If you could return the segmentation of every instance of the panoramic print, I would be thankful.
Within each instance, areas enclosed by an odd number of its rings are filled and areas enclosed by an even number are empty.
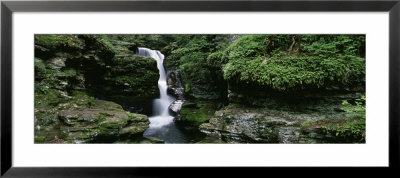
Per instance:
[[[297,144],[343,143],[366,143],[365,89],[366,71],[365,44],[366,36],[362,34],[35,34],[34,42],[34,144],[86,144],[95,143],[118,144]]]

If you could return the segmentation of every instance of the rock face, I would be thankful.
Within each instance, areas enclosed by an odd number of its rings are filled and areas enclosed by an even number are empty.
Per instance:
[[[274,90],[254,85],[230,85],[228,92],[228,99],[230,103],[236,103],[251,106],[264,107],[272,109],[283,110],[292,110],[306,112],[312,112],[316,111],[321,112],[336,112],[341,109],[343,100],[353,100],[361,97],[364,92],[362,89],[354,91],[339,91],[335,90],[331,91],[325,90],[308,90],[293,92],[278,92]]]
[[[175,113],[179,113],[181,111],[183,103],[184,103],[184,100],[175,100],[169,107],[169,109]]]
[[[214,113],[218,108],[218,102],[214,101],[204,100],[195,100],[184,103],[180,112],[180,117],[181,115],[179,122],[183,123],[189,127],[193,127],[197,129],[199,125],[203,123],[208,121],[214,114]]]
[[[120,105],[112,102],[100,100],[96,100],[93,107],[80,110],[78,108],[61,110],[59,112],[58,117],[61,122],[61,131],[65,136],[64,140],[73,143],[88,143],[92,142],[99,143],[110,143],[126,138],[134,139],[134,138],[140,136],[148,128],[150,123],[147,116],[138,114],[128,113],[124,111]]]
[[[176,71],[168,71],[167,75],[167,79],[168,93],[173,95],[179,100],[183,100],[184,98],[184,88],[181,82],[181,78],[179,73]]]
[[[184,95],[184,89],[181,82],[181,78],[178,72],[176,71],[168,71],[167,74],[167,85],[168,87],[167,92],[175,96],[177,100],[176,100],[169,106],[170,112],[171,110],[173,114],[174,113],[177,120],[180,120],[180,113],[182,106],[185,102]]]
[[[343,139],[332,134],[323,132],[321,128],[324,124],[319,125],[315,124],[311,128],[307,123],[318,121],[325,121],[338,123],[342,123],[346,122],[343,112],[334,115],[319,113],[305,113],[291,112],[279,110],[273,110],[265,108],[244,106],[236,104],[231,104],[216,112],[215,112],[214,116],[206,123],[200,125],[200,130],[210,136],[218,138],[224,142],[231,143],[304,143],[343,142]]]
[[[99,94],[98,95],[116,102],[125,106],[134,107],[129,111],[142,113],[148,115],[152,113],[152,99],[159,97],[159,90],[157,85],[158,77],[159,77],[158,70],[156,66],[156,62],[154,59],[135,55],[128,56],[118,56],[114,57],[106,68],[108,68],[107,72],[104,76],[105,81],[102,88],[95,91]]]
[[[151,104],[151,100],[159,96],[157,80],[159,76],[156,61],[153,59],[135,55],[132,44],[118,41],[108,42],[94,35],[35,35],[35,86],[53,88],[69,92],[75,90],[84,90],[99,98],[110,100],[123,104],[134,101],[138,101],[130,104],[137,107],[141,104],[147,106]],[[151,106],[148,108],[136,108],[135,111],[142,111],[147,114],[151,112]]]
[[[35,143],[110,143],[126,139],[133,140],[140,139],[143,132],[148,128],[150,123],[147,116],[124,111],[121,106],[113,102],[100,100],[96,100],[87,96],[83,93],[79,93],[65,98],[60,97],[58,99],[40,95],[35,96]],[[50,107],[53,104],[57,105]],[[52,91],[55,93],[58,91]]]
[[[98,35],[35,35],[35,57],[34,61],[35,71],[35,143],[99,143],[122,142],[136,142],[136,137],[140,136],[149,125],[149,121],[145,115],[129,113],[123,110],[140,113],[151,114],[152,110],[152,99],[157,98],[159,94],[157,80],[159,76],[156,61],[146,57],[136,56],[134,52],[136,48],[135,44],[118,41],[111,42]]]

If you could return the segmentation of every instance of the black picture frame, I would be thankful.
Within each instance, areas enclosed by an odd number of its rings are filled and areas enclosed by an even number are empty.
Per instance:
[[[105,177],[156,176],[179,175],[177,168],[156,168],[104,167],[98,168],[94,167],[86,168],[21,168],[12,166],[12,53],[12,22],[13,12],[116,12],[139,11],[158,11],[162,12],[173,11],[224,11],[228,12],[239,11],[269,11],[278,12],[285,11],[308,12],[318,11],[325,12],[389,12],[389,107],[389,167],[379,168],[356,169],[356,171],[364,171],[363,174],[373,170],[392,171],[399,168],[399,139],[400,131],[399,122],[400,110],[399,106],[400,98],[400,88],[399,84],[400,76],[400,4],[400,0],[382,1],[368,0],[362,1],[264,1],[170,1],[167,0],[163,1],[1,1],[1,102],[1,175],[8,177]],[[215,171],[215,168],[182,168],[197,175],[214,174],[209,171]],[[223,168],[217,170],[221,172],[229,171],[234,174],[242,170],[242,168]],[[251,173],[258,173],[265,172],[265,170],[254,168]],[[341,173],[330,170],[329,175],[338,175]],[[279,168],[278,172],[288,172],[296,173],[296,171],[285,171]],[[201,169],[209,169],[206,171]]]

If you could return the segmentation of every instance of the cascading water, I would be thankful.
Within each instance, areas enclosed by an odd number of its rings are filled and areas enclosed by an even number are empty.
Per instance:
[[[158,85],[160,93],[160,98],[153,101],[153,114],[150,118],[149,116],[150,124],[149,128],[145,131],[144,136],[150,138],[155,138],[159,139],[164,140],[165,143],[182,143],[186,142],[184,136],[181,132],[175,125],[173,120],[174,116],[170,115],[169,111],[169,107],[176,99],[172,96],[168,95],[167,90],[167,81],[166,83],[167,78],[164,66],[163,65],[164,55],[160,51],[143,48],[138,48],[137,55],[143,56],[150,57],[157,60],[157,66],[159,70],[160,77],[158,81]]]
[[[150,126],[156,127],[160,127],[168,124],[172,122],[173,122],[174,117],[169,114],[169,106],[174,100],[175,102],[175,98],[169,95],[168,96],[167,90],[166,73],[163,65],[164,55],[159,52],[159,51],[147,49],[148,48],[139,48],[138,51],[138,55],[149,57],[153,58],[157,60],[157,66],[159,70],[159,74],[160,76],[158,81],[158,85],[160,93],[160,98],[153,101],[153,116],[151,119],[151,124]]]

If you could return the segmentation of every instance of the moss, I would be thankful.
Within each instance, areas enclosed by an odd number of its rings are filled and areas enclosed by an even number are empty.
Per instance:
[[[317,133],[321,135],[323,141],[332,142],[339,142],[344,143],[357,142],[361,143],[365,142],[365,120],[361,118],[347,118],[345,119],[337,120],[325,119],[317,121],[309,121],[303,124],[301,128],[301,132],[306,135],[310,133]]]
[[[214,113],[217,109],[217,102],[208,100],[198,100],[194,102],[188,102],[182,105],[182,108],[180,112],[181,119],[182,121],[191,125],[197,127],[203,123],[207,122],[210,120]]]
[[[94,101],[97,108],[102,109],[106,111],[118,111],[123,110],[122,106],[113,102],[106,101],[102,100],[96,100]]]
[[[75,69],[68,69],[61,71],[61,75],[64,77],[74,77],[78,74],[77,73]]]
[[[120,52],[113,46],[114,45],[110,43],[106,37],[102,36],[99,41],[109,50],[115,54],[117,54]]]
[[[99,113],[97,121],[100,123],[107,119],[110,115],[106,113]]]
[[[47,88],[44,90],[39,92],[35,92],[35,107],[46,107],[53,108],[55,107],[60,103],[65,101],[65,98],[62,97],[60,91],[55,89],[50,89],[43,86],[42,89]]]
[[[210,116],[205,113],[201,111],[192,111],[185,110],[181,111],[181,117],[184,119],[181,119],[187,122],[191,122],[189,123],[196,126],[198,126],[203,123],[208,121],[213,116]]]
[[[46,141],[46,137],[42,136],[35,136],[35,140],[34,138],[35,143],[45,143]]]
[[[126,120],[118,122],[112,122],[102,123],[98,126],[101,128],[112,129],[118,129],[125,125],[126,125]]]
[[[185,86],[185,93],[186,93],[190,92],[190,86],[187,82],[184,86]]]
[[[47,34],[43,35],[35,35],[35,44],[42,46],[46,48],[54,50],[57,49],[79,49],[83,44],[81,40],[76,36],[78,35],[70,35],[52,34]]]
[[[326,125],[321,127],[322,128],[324,133],[333,135],[340,138],[349,139],[356,142],[365,142],[365,120],[361,119],[356,119],[354,120],[348,121],[341,123],[334,123]]]
[[[43,79],[45,76],[46,72],[46,68],[44,63],[42,59],[38,58],[35,57],[34,60],[35,77],[35,79]]]
[[[46,108],[44,109],[37,109],[35,112],[35,116],[36,120],[35,125],[44,126],[49,126],[57,124],[58,118],[58,114],[56,111]]]
[[[349,88],[362,86],[365,78],[365,58],[355,51],[362,50],[364,42],[365,44],[365,35],[244,35],[225,49],[227,58],[229,58],[229,62],[223,66],[223,74],[225,79],[234,82],[242,84],[253,84],[262,86],[279,91],[296,91],[310,89],[331,89],[335,88],[345,90]]]
[[[129,119],[135,119],[137,117],[136,114],[130,112],[126,112],[126,114],[127,114]]]
[[[85,92],[81,91],[76,91],[76,90],[71,92],[72,97],[69,101],[70,104],[76,104],[78,106],[90,107],[95,106],[95,98],[91,96],[88,96]]]
[[[316,121],[308,121],[302,124],[303,129],[304,128],[306,128],[313,125],[315,122]]]
[[[105,93],[109,96],[113,96],[114,99],[120,99],[115,97],[122,96],[119,98],[127,97],[126,95],[134,96],[137,98],[154,98],[158,97],[159,93],[157,81],[158,81],[159,75],[156,62],[154,59],[140,56],[119,56],[112,59],[113,67],[110,72],[105,78],[107,87],[104,87]]]

